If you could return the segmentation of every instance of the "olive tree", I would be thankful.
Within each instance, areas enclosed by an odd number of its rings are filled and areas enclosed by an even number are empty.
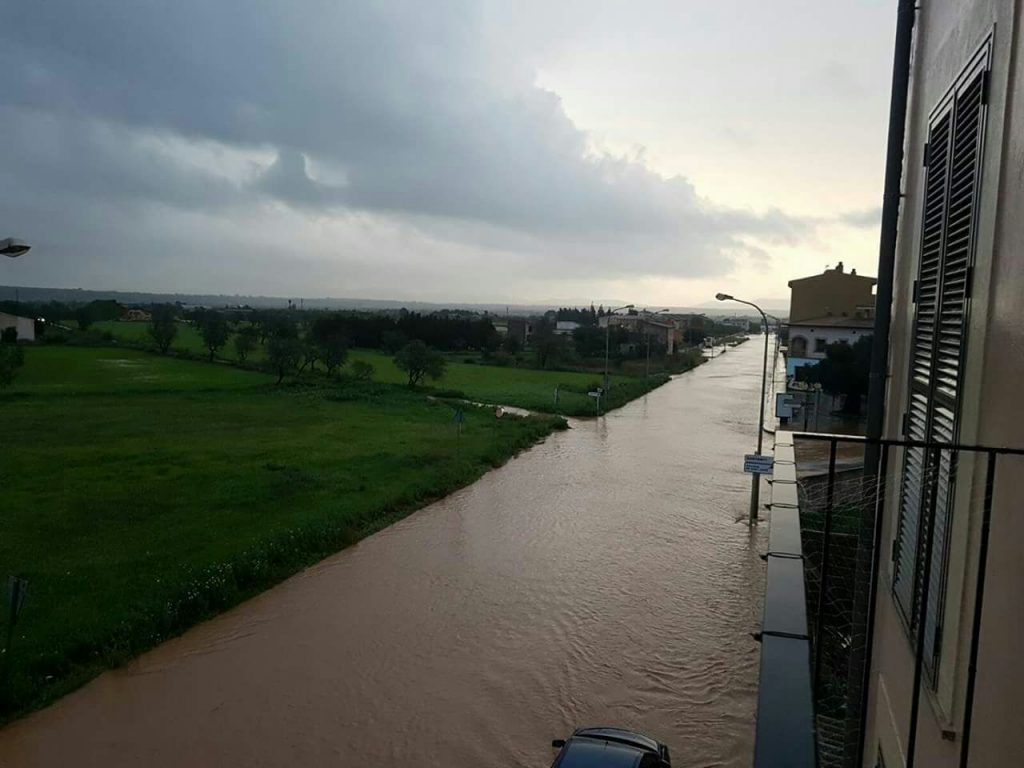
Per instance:
[[[239,361],[245,362],[249,354],[256,349],[258,332],[253,326],[248,326],[241,329],[234,339],[233,342],[236,355]]]
[[[425,378],[436,380],[443,376],[446,368],[446,361],[442,354],[438,351],[429,347],[422,340],[414,340],[401,349],[394,357],[395,366],[407,374],[409,388],[415,387]]]
[[[200,331],[204,345],[209,352],[209,358],[212,362],[217,351],[227,343],[229,336],[229,328],[227,320],[221,313],[214,311],[208,311],[203,316],[200,322]]]
[[[161,354],[166,354],[177,335],[178,329],[175,314],[175,308],[171,305],[161,305],[153,309],[148,332]]]
[[[267,357],[270,368],[278,375],[277,384],[281,383],[285,375],[296,370],[302,360],[303,354],[303,343],[298,337],[294,327],[289,324],[282,324],[275,328],[269,337],[267,343]]]

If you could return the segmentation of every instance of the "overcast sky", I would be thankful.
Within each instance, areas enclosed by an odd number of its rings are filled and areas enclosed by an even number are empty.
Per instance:
[[[37,0],[2,4],[4,56],[0,90],[0,236],[19,236],[35,247],[26,257],[1,263],[0,284],[106,289],[529,303],[620,299],[648,305],[694,305],[722,290],[753,298],[787,297],[786,282],[840,261],[874,275],[896,0],[345,0]]]

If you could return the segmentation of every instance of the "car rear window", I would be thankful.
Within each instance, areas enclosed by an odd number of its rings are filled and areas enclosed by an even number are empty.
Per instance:
[[[568,744],[557,764],[557,768],[636,768],[643,753],[636,749],[624,745],[587,739],[573,739]]]

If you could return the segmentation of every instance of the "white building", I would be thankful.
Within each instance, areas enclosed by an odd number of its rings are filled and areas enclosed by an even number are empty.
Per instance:
[[[555,334],[566,335],[570,335],[582,325],[580,323],[573,321],[556,321]]]
[[[0,312],[0,332],[12,327],[17,329],[17,337],[19,341],[35,341],[35,320],[33,319]]]
[[[799,368],[810,365],[814,365],[826,358],[826,349],[828,345],[838,343],[854,344],[863,336],[872,336],[874,320],[864,317],[825,317],[797,323],[790,322],[789,327],[788,353],[786,360],[787,378],[792,379]]]

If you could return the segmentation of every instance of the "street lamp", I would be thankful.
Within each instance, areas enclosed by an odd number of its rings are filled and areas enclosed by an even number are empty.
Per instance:
[[[634,305],[630,304],[608,310],[606,317],[606,342],[605,361],[604,384],[604,391],[607,392],[609,388],[609,360],[610,338],[610,329],[611,325],[610,320],[611,315],[619,311],[624,310],[633,309]]]
[[[20,256],[30,250],[31,246],[19,239],[10,237],[0,241],[0,254],[13,258]]]
[[[764,353],[762,373],[761,391],[759,405],[759,419],[757,435],[757,454],[761,455],[763,444],[764,410],[764,403],[766,390],[768,349],[768,321],[766,313],[754,303],[739,299],[724,293],[716,293],[716,299],[720,301],[733,301],[752,307],[758,311],[762,317],[765,337],[764,342]],[[752,473],[752,482],[749,518],[752,523],[757,521],[759,500],[760,477],[758,473]]]
[[[646,357],[645,378],[649,378],[650,360],[650,350],[651,346],[650,342],[651,334],[646,331]],[[666,308],[654,312],[644,311],[647,316],[667,313],[671,311],[670,309]]]

